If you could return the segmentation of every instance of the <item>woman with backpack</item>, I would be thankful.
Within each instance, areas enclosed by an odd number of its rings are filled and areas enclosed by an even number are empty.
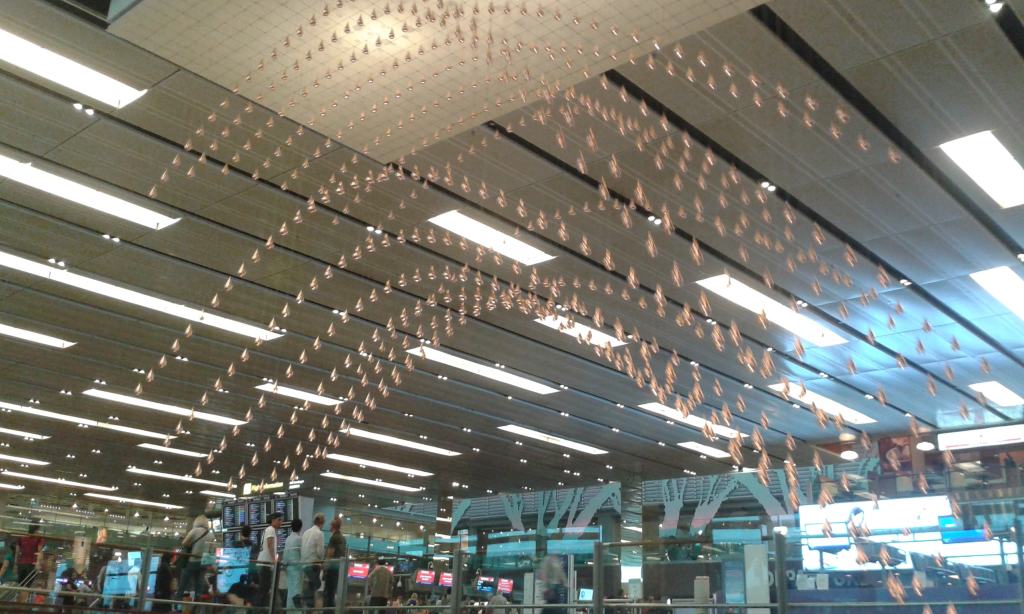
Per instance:
[[[203,555],[209,551],[209,547],[213,542],[209,521],[205,515],[200,515],[195,518],[192,529],[188,532],[183,540],[175,562],[180,574],[176,598],[180,600],[188,592],[193,592],[195,596],[201,595],[206,586],[203,576]]]

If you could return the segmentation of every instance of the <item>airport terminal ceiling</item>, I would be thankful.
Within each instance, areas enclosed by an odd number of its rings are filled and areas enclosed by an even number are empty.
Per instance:
[[[905,434],[933,444],[936,431],[1019,423],[1023,401],[1024,177],[1024,2],[1009,0],[997,12],[981,1],[888,2],[692,0],[619,3],[383,0],[221,3],[140,1],[109,22],[60,2],[27,1],[0,5],[0,408],[0,485],[12,498],[194,510],[250,484],[281,482],[352,505],[405,503],[612,482],[827,463],[871,453],[879,438]]]

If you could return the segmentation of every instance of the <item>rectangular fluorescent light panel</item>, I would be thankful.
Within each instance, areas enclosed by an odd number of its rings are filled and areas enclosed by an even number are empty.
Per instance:
[[[193,458],[205,458],[207,454],[200,452],[165,446],[146,442],[144,443],[138,444],[138,447],[160,452]]]
[[[608,345],[615,347],[626,345],[626,341],[621,341],[617,338],[600,330],[582,324],[560,315],[551,315],[535,319],[536,322],[565,334],[572,336],[586,343],[601,347]]]
[[[1014,207],[1024,204],[1024,168],[995,136],[991,131],[984,131],[944,143],[939,147],[1002,208]]]
[[[180,218],[169,217],[108,193],[90,187],[54,173],[49,172],[35,166],[30,162],[23,162],[0,154],[0,176],[35,189],[100,212],[129,221],[154,230],[160,230],[176,223]]]
[[[246,421],[172,405],[150,401],[133,396],[115,393],[99,389],[88,389],[83,392],[84,395],[136,407],[187,417],[192,417],[199,420],[234,426],[246,425]]]
[[[432,473],[426,471],[405,467],[395,465],[383,462],[360,458],[347,455],[331,453],[327,455],[327,458],[342,462],[359,465],[365,467],[371,467],[379,469],[401,473],[412,476],[425,477],[433,475]]]
[[[130,473],[152,477],[168,479],[212,486],[223,488],[228,488],[228,484],[224,482],[220,482],[198,478],[185,474],[175,474],[155,471],[129,466],[126,471]]]
[[[55,478],[23,473],[15,471],[3,470],[0,475],[36,481],[63,485],[73,487],[82,488],[105,491],[107,492],[117,490],[116,487],[91,484],[68,480],[61,478]]]
[[[738,305],[756,314],[764,313],[766,318],[773,323],[789,331],[804,340],[818,346],[828,346],[844,344],[847,340],[819,323],[741,282],[727,274],[723,274],[697,281],[701,286]]]
[[[399,446],[444,456],[457,456],[462,453],[413,441],[351,427],[347,432],[351,436],[367,439],[391,445]]]
[[[167,510],[171,510],[184,509],[179,505],[122,497],[97,493],[85,493],[84,496],[99,499],[125,504],[155,507]]]
[[[1010,407],[1024,404],[1024,399],[1004,385],[997,381],[987,381],[978,383],[968,384],[971,389],[982,394],[989,401],[1001,407]]]
[[[847,406],[807,389],[801,396],[799,387],[791,384],[789,388],[788,397],[808,406],[814,406],[831,416],[841,416],[847,424],[867,424],[877,422],[868,416]],[[785,387],[783,383],[769,384],[769,388],[781,393]]]
[[[32,465],[43,466],[51,464],[47,461],[44,461],[28,458],[4,454],[0,454],[0,461],[4,461],[13,462]]]
[[[512,236],[497,230],[485,224],[467,216],[456,210],[453,210],[429,219],[430,222],[493,251],[529,266],[553,259],[553,255],[548,254]]]
[[[664,417],[675,422],[687,425],[702,431],[708,423],[713,431],[716,435],[728,439],[734,439],[740,431],[721,424],[717,424],[693,414],[685,416],[679,411],[672,407],[656,402],[651,402],[638,405],[638,407],[644,410]]]
[[[30,406],[23,406],[7,402],[0,401],[0,409],[44,418],[73,423],[80,426],[93,427],[122,432],[150,438],[160,439],[175,438],[162,433],[154,432],[116,424],[99,422],[95,420],[54,412]]]
[[[143,95],[148,91],[135,89],[124,83],[68,58],[0,28],[0,61],[8,63],[91,98],[118,109],[123,108]]]
[[[422,487],[413,487],[401,484],[393,483],[377,480],[339,474],[332,472],[325,472],[320,475],[325,477],[383,488],[405,492],[418,492],[422,490]]]
[[[248,337],[266,341],[276,339],[282,335],[257,326],[218,315],[207,309],[199,309],[146,294],[91,277],[77,274],[59,267],[38,262],[6,252],[0,251],[0,266],[44,278],[89,292],[138,306]]]
[[[587,454],[596,455],[606,454],[607,451],[585,444],[540,432],[535,430],[515,425],[505,425],[498,427],[500,430],[530,438],[551,444],[583,452]]]
[[[209,496],[230,499],[234,499],[237,497],[233,494],[229,493],[210,490],[201,490],[199,494],[204,494]]]
[[[322,405],[333,406],[343,402],[346,399],[340,398],[333,398],[273,383],[265,383],[254,387],[259,390]]]
[[[678,445],[689,450],[714,458],[719,459],[729,458],[730,454],[722,450],[698,442],[690,441],[678,443]]]
[[[428,346],[422,346],[407,350],[408,353],[437,362],[515,387],[539,394],[550,394],[558,392],[557,389],[509,372],[504,370],[468,360],[455,355],[444,352]]]
[[[1016,272],[1007,266],[1001,266],[969,274],[971,278],[985,290],[1019,318],[1024,319],[1024,281]]]
[[[1016,424],[950,432],[937,434],[937,444],[940,451],[950,450],[954,451],[985,447],[1008,446],[1024,443],[1024,424]]]
[[[4,434],[23,438],[29,440],[42,440],[49,439],[51,436],[33,433],[4,427],[0,427],[0,434]]]
[[[23,490],[25,487],[22,485],[16,485],[12,484],[0,483],[0,489],[11,490]]]
[[[0,335],[11,337],[60,349],[64,349],[73,346],[77,343],[68,341],[47,335],[7,325],[0,323]]]

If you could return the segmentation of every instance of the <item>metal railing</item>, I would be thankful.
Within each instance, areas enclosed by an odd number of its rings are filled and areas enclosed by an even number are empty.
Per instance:
[[[687,599],[609,598],[614,591],[605,585],[607,567],[622,563],[613,550],[651,546],[658,550],[673,546],[722,546],[705,537],[671,540],[594,543],[592,565],[592,600],[585,601],[570,593],[561,603],[536,595],[531,603],[487,603],[465,592],[473,579],[465,577],[468,555],[462,550],[451,554],[451,588],[443,603],[415,605],[370,605],[349,597],[357,583],[349,575],[358,559],[346,557],[318,562],[284,562],[264,563],[243,559],[219,559],[208,565],[215,576],[213,587],[222,584],[211,600],[172,598],[154,595],[152,560],[160,553],[152,548],[132,552],[142,562],[134,575],[133,593],[113,594],[109,591],[69,591],[23,586],[0,587],[17,598],[0,602],[0,612],[37,612],[72,613],[170,611],[178,612],[250,614],[307,613],[342,614],[347,612],[413,614],[663,614],[681,608],[701,614],[744,612],[783,614],[802,612],[890,611],[894,608],[915,608],[918,613],[927,604],[940,613],[949,605],[994,608],[1024,613],[1024,599],[988,598],[982,595],[959,602],[908,593],[904,598],[884,599],[884,588],[860,601],[791,601],[787,578],[786,554],[789,547],[801,545],[781,531],[762,541],[762,559],[775,578],[772,600],[761,602],[722,603],[710,594],[699,595],[695,589]],[[308,600],[308,590],[301,606],[281,598],[283,579],[303,577],[311,565],[319,566],[326,582],[333,573],[334,604],[330,604],[328,587],[321,584],[328,602],[315,607]],[[239,578],[243,569],[248,592],[230,603],[225,584],[228,578]],[[261,572],[262,584],[253,581],[252,574],[259,569],[270,570]],[[1018,525],[1017,554],[1024,550]],[[124,583],[121,571],[111,576]],[[1024,583],[1020,573],[1012,584]],[[774,556],[764,558],[772,547]],[[170,573],[166,566],[160,573]],[[369,586],[358,584],[365,591]]]

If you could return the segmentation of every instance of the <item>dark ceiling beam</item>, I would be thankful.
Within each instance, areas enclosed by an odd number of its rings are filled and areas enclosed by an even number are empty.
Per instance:
[[[610,82],[625,89],[635,100],[642,101],[656,113],[665,116],[673,127],[687,134],[756,183],[769,178],[741,159],[628,78],[613,69],[606,73]],[[906,278],[899,270],[880,258],[860,243],[776,183],[775,195],[827,231],[859,251],[874,264],[884,267],[896,279]],[[912,283],[908,288],[929,302],[946,315],[987,342],[1010,359],[1024,367],[1024,361],[1019,360],[1007,349],[935,297],[918,284]],[[808,309],[838,328],[881,351],[895,360],[902,354],[877,341],[871,344],[866,335],[825,310],[809,303]],[[935,381],[971,402],[976,402],[976,396],[951,383],[941,374],[933,373],[922,365],[904,356],[908,366],[921,374],[932,377]],[[724,254],[716,254],[717,257],[757,279],[758,275]],[[983,408],[1003,420],[1011,420],[1008,416],[990,406]],[[800,298],[776,284],[774,288],[793,300]],[[677,228],[677,233],[684,237],[689,236]],[[705,251],[709,251],[710,247],[704,246]]]
[[[995,14],[995,21],[1002,31],[1010,43],[1016,50],[1022,59],[1024,59],[1024,26],[1019,17],[1013,9],[1009,2],[1004,2],[1003,6],[998,13]]]

